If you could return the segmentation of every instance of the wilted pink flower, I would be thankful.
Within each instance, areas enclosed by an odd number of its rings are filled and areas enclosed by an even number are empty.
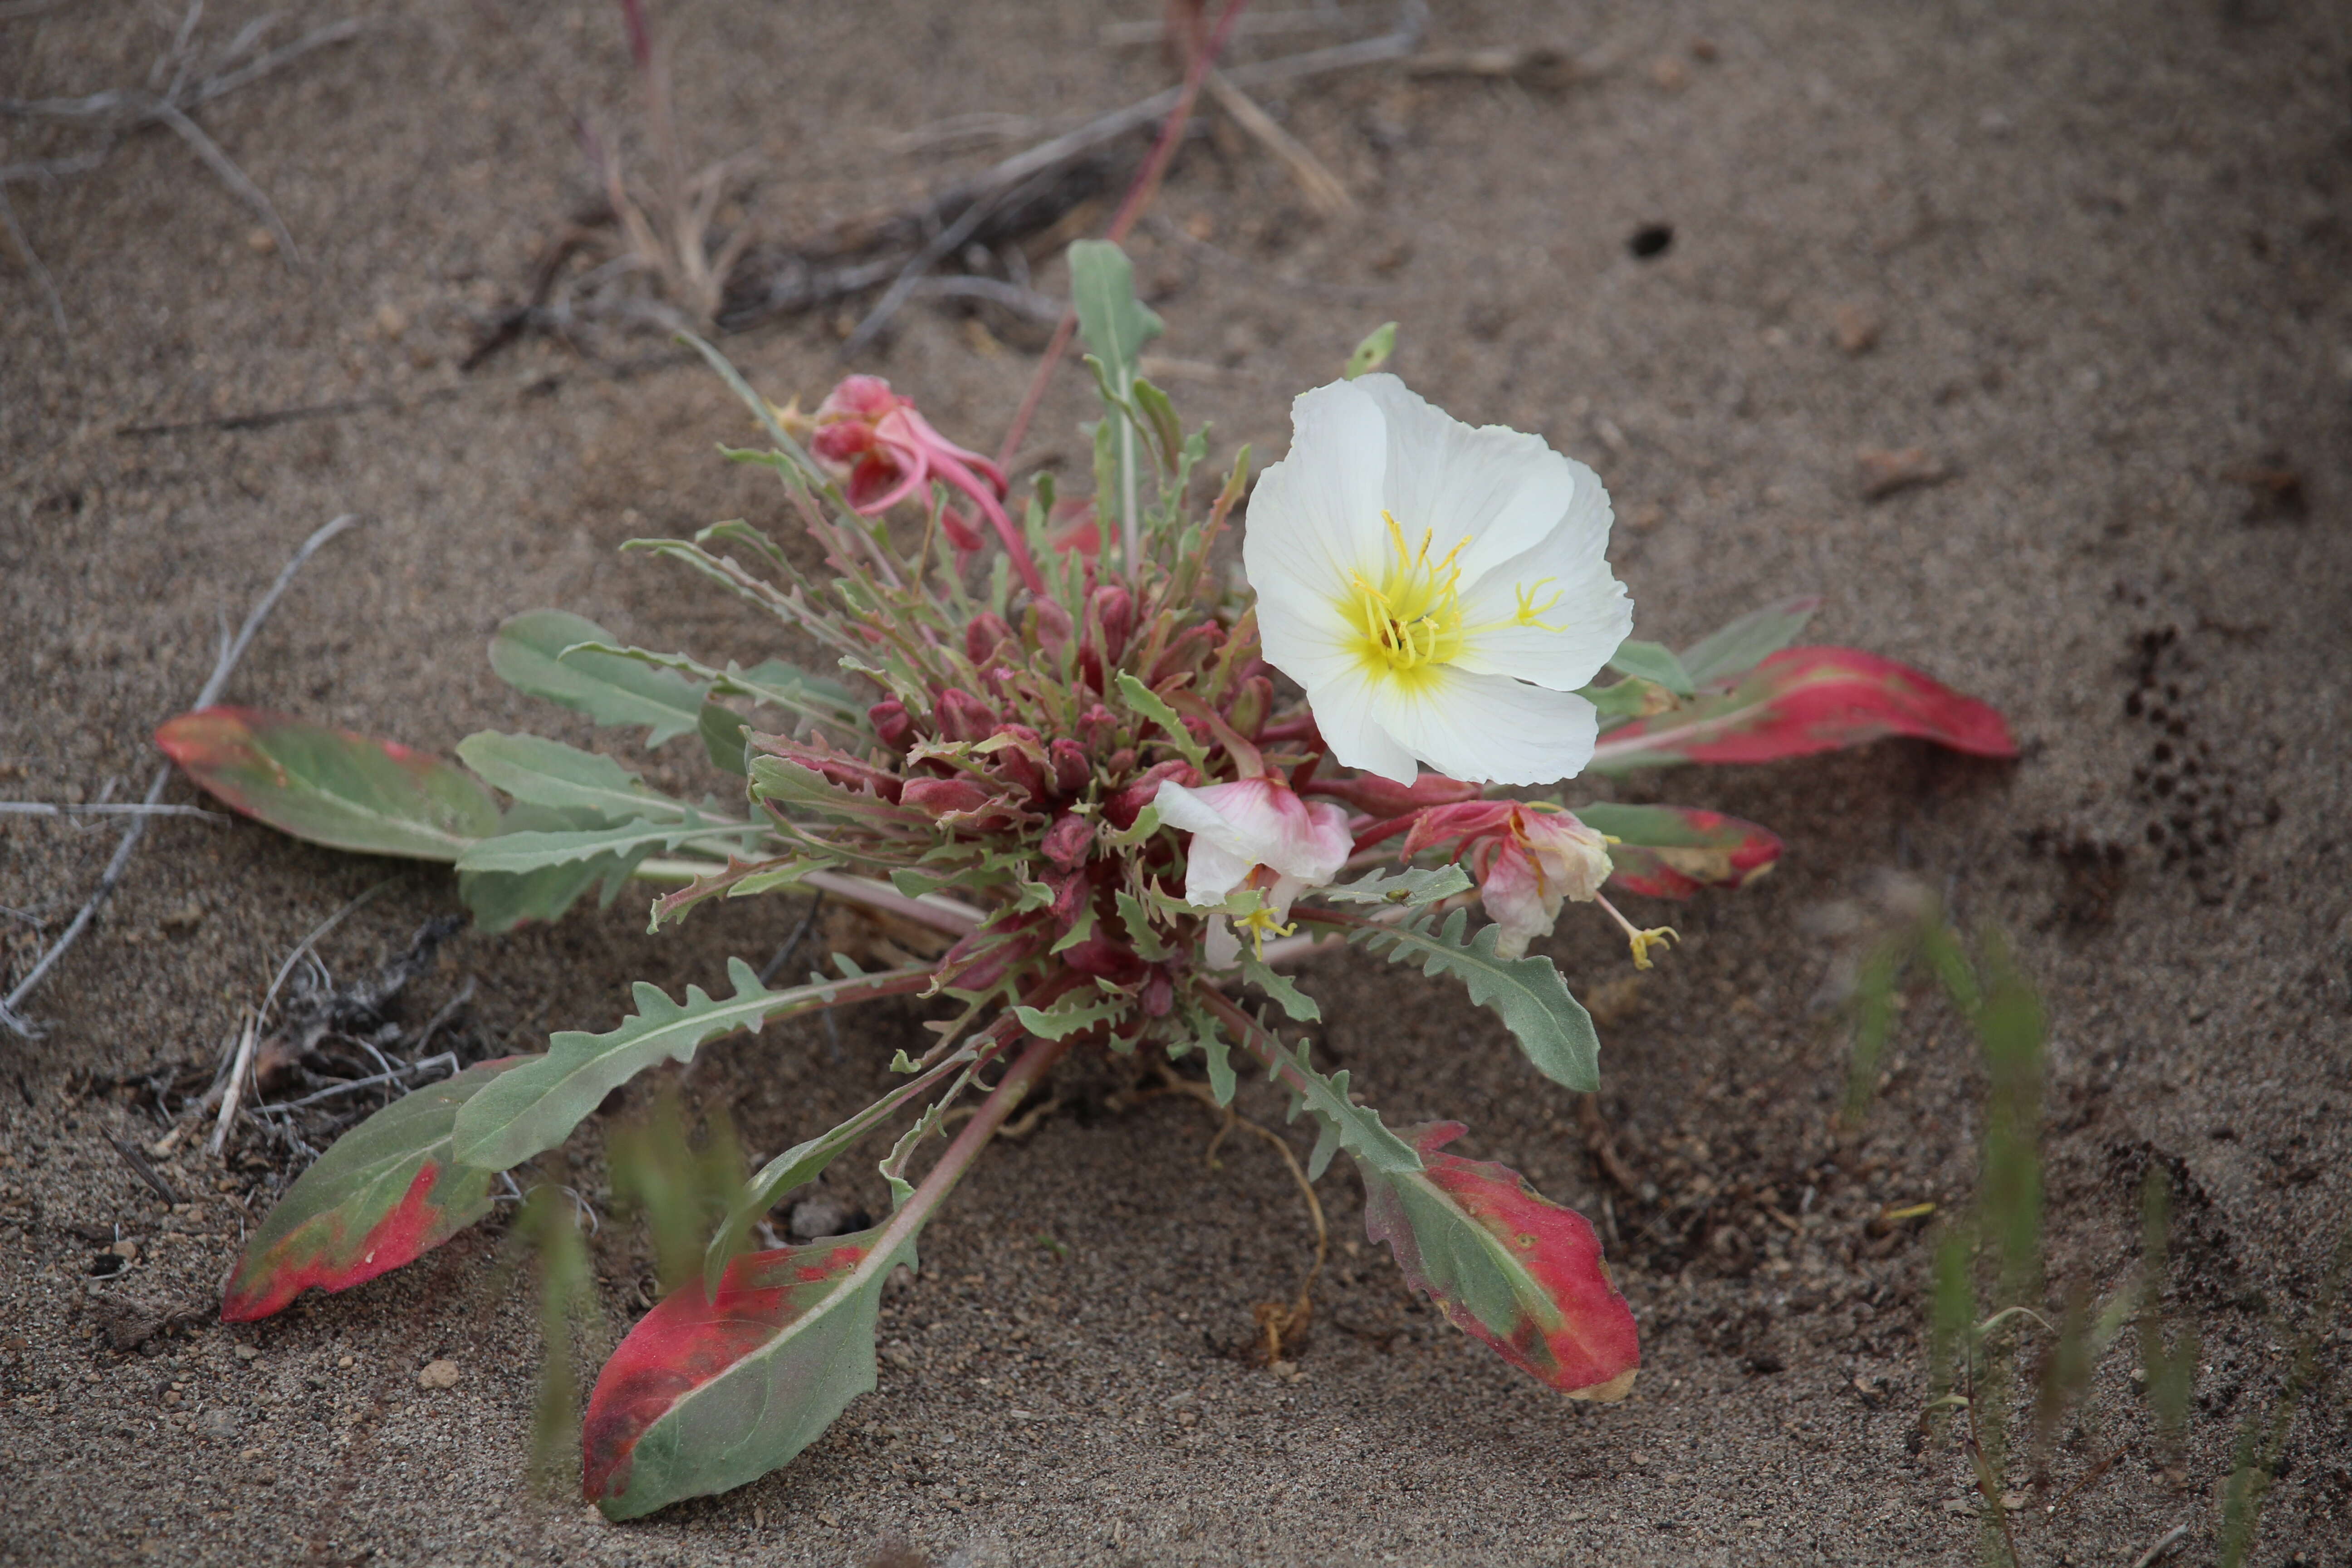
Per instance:
[[[1523,955],[1531,938],[1551,932],[1563,900],[1592,901],[1612,872],[1606,837],[1562,809],[1513,801],[1476,801],[1440,806],[1423,813],[1406,841],[1405,854],[1453,838],[1464,838],[1465,850],[1475,848],[1483,908],[1498,928],[1496,954],[1509,959]]]
[[[1192,790],[1168,779],[1160,784],[1154,801],[1162,823],[1188,832],[1186,900],[1197,908],[1215,908],[1244,885],[1256,889],[1263,896],[1260,909],[1240,919],[1261,946],[1267,934],[1283,934],[1288,908],[1300,891],[1329,883],[1353,850],[1345,810],[1325,802],[1306,803],[1280,778],[1256,777]],[[1211,966],[1223,968],[1238,955],[1238,944],[1221,916],[1212,921],[1206,945]]]
[[[1045,591],[1020,533],[1000,504],[1009,488],[1005,474],[995,463],[943,437],[917,410],[912,399],[892,393],[886,380],[867,375],[846,376],[806,420],[811,455],[840,480],[849,505],[862,515],[877,516],[900,501],[923,495],[935,479],[968,497],[997,534],[1032,592]],[[968,517],[950,507],[943,511],[940,523],[957,550],[968,553],[980,548],[982,540]]]

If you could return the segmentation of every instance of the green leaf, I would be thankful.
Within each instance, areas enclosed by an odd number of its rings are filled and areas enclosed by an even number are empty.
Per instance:
[[[1169,742],[1197,770],[1205,771],[1207,750],[1193,737],[1173,709],[1133,673],[1121,670],[1116,681],[1123,699],[1137,713],[1164,731]]]
[[[1457,1325],[1538,1379],[1575,1397],[1613,1400],[1630,1391],[1639,1360],[1638,1335],[1628,1305],[1609,1283],[1592,1228],[1580,1215],[1548,1202],[1505,1167],[1443,1153],[1442,1146],[1465,1131],[1458,1123],[1436,1123],[1402,1136],[1387,1129],[1374,1110],[1356,1104],[1344,1071],[1327,1079],[1313,1068],[1305,1044],[1290,1049],[1261,1029],[1248,1034],[1249,1047],[1292,1095],[1290,1118],[1309,1110],[1321,1125],[1307,1167],[1310,1180],[1318,1178],[1337,1149],[1347,1148],[1367,1189],[1366,1228],[1370,1240],[1390,1245],[1402,1272]]]
[[[1593,703],[1602,720],[1625,720],[1659,712],[1675,705],[1672,694],[1657,682],[1641,679],[1626,679],[1604,687],[1587,685],[1577,692]]]
[[[1238,1083],[1231,1058],[1231,1043],[1226,1039],[1214,1016],[1186,998],[1182,1005],[1185,1018],[1192,1033],[1192,1040],[1171,1043],[1168,1050],[1171,1058],[1180,1057],[1183,1049],[1197,1048],[1202,1052],[1210,1084],[1220,1107],[1231,1104]]]
[[[1501,928],[1486,924],[1467,944],[1461,939],[1468,911],[1456,910],[1440,931],[1432,931],[1433,915],[1416,916],[1392,927],[1349,920],[1349,937],[1395,962],[1418,962],[1428,975],[1444,972],[1463,981],[1473,1001],[1497,1013],[1532,1064],[1548,1078],[1571,1089],[1591,1092],[1598,1089],[1598,1039],[1589,1015],[1569,991],[1551,961],[1537,956],[1503,960],[1494,952]]]
[[[1146,907],[1128,891],[1121,889],[1115,893],[1115,904],[1118,919],[1130,944],[1146,963],[1157,963],[1167,959],[1173,951],[1152,926]]]
[[[876,1249],[882,1229],[736,1258],[714,1293],[694,1279],[667,1298],[634,1328],[600,1374],[583,1430],[585,1491],[611,1519],[638,1518],[680,1499],[730,1490],[786,1463],[815,1439],[854,1398],[876,1386],[875,1327],[883,1283],[895,1267],[918,1265],[912,1237],[886,1251]]]
[[[1131,263],[1115,243],[1098,240],[1074,241],[1067,253],[1075,307],[1085,344],[1101,360],[1110,384],[1123,396],[1128,395],[1136,376],[1143,345],[1164,331],[1164,322],[1135,297]]]
[[[600,906],[608,907],[654,846],[646,845],[633,849],[604,853],[525,873],[459,871],[459,895],[480,930],[499,933],[529,921],[556,921],[592,888],[599,888]],[[525,805],[513,807],[501,821],[501,835],[537,831],[575,831],[594,829],[607,821],[602,813],[589,809],[562,809]]]
[[[1795,597],[1744,615],[1682,651],[1681,664],[1694,682],[1700,683],[1743,675],[1769,656],[1794,643],[1822,603],[1818,596]]]
[[[1022,1027],[1034,1036],[1049,1040],[1060,1040],[1083,1030],[1123,1017],[1132,1005],[1126,997],[1113,997],[1089,1004],[1074,996],[1044,1010],[1022,1005],[1012,1009]]]
[[[1627,676],[1653,682],[1679,696],[1687,697],[1695,694],[1696,687],[1693,678],[1675,654],[1662,644],[1628,638],[1610,659],[1610,667]]]
[[[474,842],[498,832],[498,807],[483,786],[462,770],[429,753],[282,714],[234,707],[215,707],[174,717],[156,732],[157,744],[201,786],[230,806],[296,837],[338,848],[446,862],[457,860]]]
[[[549,1052],[467,1104],[458,1116],[454,1150],[458,1161],[487,1170],[504,1170],[562,1142],[610,1091],[666,1058],[686,1063],[705,1042],[744,1029],[757,1030],[772,1019],[835,1004],[848,992],[874,993],[874,981],[907,979],[929,973],[919,966],[891,972],[862,985],[845,981],[819,983],[780,992],[768,990],[741,959],[730,959],[728,968],[737,995],[726,1002],[714,1001],[698,987],[689,986],[683,1005],[642,981],[634,987],[637,1014],[606,1035],[565,1030],[551,1037]]]
[[[1469,889],[1473,882],[1468,873],[1456,863],[1432,868],[1410,868],[1398,871],[1377,871],[1354,882],[1317,889],[1316,897],[1328,900],[1347,903],[1373,903],[1418,909]]]
[[[706,700],[699,713],[698,731],[712,765],[738,776],[748,776],[746,725],[742,716],[715,700]]]
[[[1341,372],[1342,380],[1351,380],[1381,368],[1393,352],[1398,326],[1396,321],[1388,321],[1376,328],[1364,338],[1349,356]]]
[[[688,841],[744,833],[742,825],[724,822],[711,823],[688,808],[682,819],[650,822],[642,819],[607,827],[557,831],[527,831],[505,833],[478,841],[457,860],[460,871],[528,873],[607,855],[646,855],[656,849],[670,852]]]
[[[682,654],[667,654],[602,641],[581,643],[562,651],[566,663],[587,655],[605,655],[681,674],[707,687],[710,695],[745,696],[761,704],[783,709],[813,721],[864,731],[867,723],[862,708],[845,685],[808,672],[781,659],[768,659],[746,671],[732,659],[722,670]]]
[[[545,609],[518,616],[502,624],[489,648],[495,672],[515,688],[584,713],[599,724],[612,726],[646,726],[650,747],[697,730],[706,689],[673,672],[614,653],[586,650],[565,654],[583,644],[612,645],[610,634],[592,621],[562,610]]]
[[[688,807],[642,784],[637,774],[611,758],[537,736],[484,731],[471,735],[458,744],[458,757],[478,775],[519,801],[549,807],[585,809],[598,813],[607,824],[639,817],[683,817]]]
[[[1167,395],[1149,381],[1139,377],[1133,383],[1129,399],[1152,436],[1164,469],[1173,475],[1183,462],[1186,442],[1180,420]]]
[[[1289,977],[1272,968],[1245,949],[1239,961],[1239,969],[1244,979],[1256,985],[1283,1008],[1286,1015],[1295,1022],[1312,1022],[1320,1020],[1319,1007],[1314,999],[1297,988]]]
[[[487,1086],[539,1058],[515,1057],[471,1067],[451,1079],[417,1089],[376,1112],[344,1134],[302,1173],[247,1241],[222,1303],[225,1321],[248,1321],[274,1314],[309,1287],[341,1291],[407,1262],[472,1224],[488,1210],[492,1172],[453,1163],[451,1131],[460,1108]]]

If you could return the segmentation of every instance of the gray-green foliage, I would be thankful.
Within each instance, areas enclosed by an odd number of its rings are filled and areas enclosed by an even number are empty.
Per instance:
[[[1588,1092],[1599,1089],[1598,1039],[1589,1014],[1570,994],[1554,964],[1544,957],[1501,958],[1495,950],[1501,928],[1488,923],[1465,942],[1466,910],[1455,910],[1438,929],[1433,911],[1412,915],[1394,925],[1349,921],[1348,937],[1396,962],[1417,963],[1427,974],[1446,973],[1463,982],[1474,1003],[1494,1009],[1509,1029],[1532,1064],[1548,1078],[1570,1089]]]
[[[656,745],[697,729],[706,688],[676,673],[615,654],[582,649],[580,645],[613,643],[610,635],[597,624],[566,611],[544,609],[518,616],[502,624],[491,645],[490,660],[495,672],[515,688],[583,712],[601,725],[646,727],[648,745]]]

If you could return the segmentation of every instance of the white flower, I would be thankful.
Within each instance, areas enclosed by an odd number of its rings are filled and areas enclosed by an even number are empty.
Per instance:
[[[1419,762],[1454,778],[1519,785],[1547,784],[1580,773],[1594,749],[1596,712],[1575,690],[1593,680],[1631,629],[1631,602],[1603,556],[1612,513],[1605,491],[1591,469],[1549,449],[1541,438],[1496,426],[1468,427],[1433,407],[1391,375],[1374,374],[1311,390],[1294,401],[1292,449],[1259,479],[1250,504],[1244,557],[1267,659],[1302,686],[1331,755],[1344,764],[1410,784]]]
[[[1299,892],[1329,883],[1353,850],[1346,810],[1328,802],[1305,802],[1281,779],[1259,777],[1193,789],[1163,779],[1153,800],[1161,823],[1192,834],[1187,847],[1186,900],[1199,909],[1221,908],[1236,889],[1248,886],[1261,893],[1260,908],[1239,918],[1261,946],[1266,935],[1286,933],[1283,921]],[[1238,943],[1221,914],[1212,921],[1206,956],[1213,968],[1227,968],[1238,954]]]

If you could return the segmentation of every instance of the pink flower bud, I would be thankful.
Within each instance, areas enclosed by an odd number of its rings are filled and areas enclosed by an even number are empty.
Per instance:
[[[1083,790],[1088,781],[1092,770],[1086,752],[1078,743],[1066,737],[1058,737],[1050,743],[1049,755],[1055,786],[1062,795],[1075,795]]]
[[[1163,782],[1189,783],[1198,776],[1190,764],[1180,760],[1171,760],[1155,765],[1134,782],[1109,795],[1103,805],[1103,815],[1115,829],[1122,832],[1131,827],[1144,806],[1152,804]]]
[[[967,626],[964,641],[966,658],[976,667],[988,665],[1001,646],[1013,640],[1013,631],[1002,616],[992,611],[983,611]]]
[[[937,705],[940,731],[944,740],[961,742],[981,741],[995,731],[999,721],[995,711],[980,699],[955,688],[949,688],[940,692]]]
[[[868,710],[868,717],[877,737],[886,746],[903,755],[916,738],[915,724],[903,703],[895,698],[873,704]]]
[[[1091,602],[1096,620],[1102,629],[1104,637],[1103,657],[1107,664],[1114,667],[1118,663],[1134,627],[1135,609],[1133,596],[1127,587],[1118,584],[1107,584],[1095,590]]]
[[[1074,628],[1070,615],[1060,604],[1051,599],[1042,597],[1034,601],[1032,609],[1036,624],[1035,637],[1038,647],[1057,657],[1070,640]]]
[[[1094,825],[1087,819],[1074,814],[1064,814],[1048,831],[1041,843],[1041,851],[1048,860],[1066,870],[1074,871],[1085,864],[1089,857],[1095,834]]]

